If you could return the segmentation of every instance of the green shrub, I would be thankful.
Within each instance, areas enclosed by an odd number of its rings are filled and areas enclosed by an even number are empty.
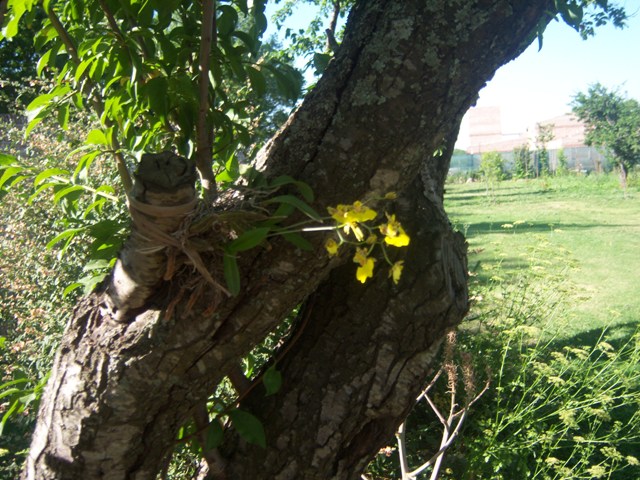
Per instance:
[[[488,152],[482,155],[479,172],[488,183],[496,183],[505,179],[506,177],[504,166],[504,161],[501,155],[497,152]]]

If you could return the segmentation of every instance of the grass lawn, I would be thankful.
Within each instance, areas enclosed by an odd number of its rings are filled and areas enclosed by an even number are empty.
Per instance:
[[[511,277],[524,268],[532,270],[541,285],[553,277],[561,276],[563,288],[567,294],[568,306],[557,321],[561,335],[578,336],[610,326],[614,335],[625,335],[640,322],[640,189],[637,184],[629,188],[625,198],[615,175],[594,175],[586,177],[565,177],[529,180],[514,180],[501,182],[490,191],[484,182],[465,184],[447,184],[445,206],[453,224],[466,235],[469,243],[469,268],[473,275],[471,285]]]

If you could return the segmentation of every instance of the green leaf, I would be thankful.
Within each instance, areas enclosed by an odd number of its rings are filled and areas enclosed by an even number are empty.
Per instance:
[[[219,5],[217,8],[219,15],[216,20],[216,25],[218,30],[218,34],[221,36],[227,37],[235,30],[238,19],[238,15],[236,10],[232,6],[226,5]]]
[[[314,200],[314,193],[310,186],[304,182],[296,180],[292,177],[287,175],[283,175],[278,177],[271,182],[271,187],[277,187],[289,184],[295,185],[299,191],[306,201],[311,202]]]
[[[69,103],[64,103],[58,107],[58,115],[57,117],[58,123],[63,130],[68,130],[69,112]]]
[[[0,384],[0,389],[4,390],[9,387],[13,387],[17,385],[28,383],[30,382],[30,378],[19,378],[7,382],[1,385]],[[16,388],[11,389],[7,390],[0,393],[0,399],[8,396],[14,393],[24,391]],[[12,393],[6,393],[10,391]]]
[[[253,90],[260,98],[265,95],[267,87],[267,83],[265,77],[261,71],[252,66],[248,66],[245,70],[249,78],[250,83]]]
[[[306,215],[312,219],[316,221],[321,221],[321,216],[311,207],[309,205],[298,198],[292,195],[280,195],[267,200],[263,203],[267,204],[278,203],[282,203],[290,205],[296,208]]]
[[[290,232],[281,234],[284,239],[298,248],[304,251],[311,251],[314,249],[312,244],[307,240],[299,234],[294,232]]]
[[[565,4],[561,10],[561,14],[564,21],[570,26],[579,31],[580,25],[582,21],[583,15],[583,7],[578,4],[571,2]]]
[[[75,282],[66,287],[63,291],[63,298],[65,298],[76,289],[83,287],[83,284],[79,282]]]
[[[74,172],[73,177],[76,178],[80,175],[82,171],[89,169],[96,157],[102,153],[100,150],[92,150],[92,151],[82,156],[78,162],[78,164]],[[82,148],[87,148],[86,146]]]
[[[91,130],[87,136],[86,142],[87,144],[102,145],[107,145],[108,143],[107,139],[103,131],[99,129]]]
[[[266,448],[266,437],[263,426],[259,419],[247,412],[237,409],[229,411],[229,417],[235,429],[242,438],[248,442]]]
[[[49,49],[42,55],[38,61],[36,72],[37,70],[37,75],[40,76],[45,67],[48,65],[52,52],[53,49]]]
[[[251,249],[257,246],[264,241],[270,231],[270,227],[258,227],[244,232],[226,246],[227,252],[233,254]]]
[[[20,405],[20,404],[16,399],[10,407],[6,412],[0,422],[0,436],[2,436],[6,423],[13,413],[17,410]]]
[[[82,232],[85,228],[70,228],[55,236],[52,240],[47,243],[46,248],[49,250],[58,243],[64,240],[67,240],[67,245],[73,237],[77,234]]]
[[[282,383],[282,374],[276,368],[275,364],[269,367],[265,372],[263,378],[263,382],[265,386],[267,396],[273,395],[279,391],[281,387]]]
[[[55,193],[54,198],[54,203],[58,204],[57,203],[64,198],[72,194],[76,193],[77,194],[72,196],[72,200],[76,200],[80,193],[84,191],[84,187],[80,185],[72,185],[61,189]]]
[[[216,448],[222,444],[224,433],[223,429],[218,420],[214,419],[210,424],[207,429],[207,433],[205,447],[208,451],[212,450]]]
[[[54,93],[46,93],[40,95],[30,102],[26,109],[27,112],[31,112],[38,111],[49,104],[56,96]]]
[[[90,57],[90,58],[84,60],[80,63],[76,69],[75,76],[74,74],[74,79],[76,83],[81,79],[87,67],[91,65],[95,59],[94,57]]]
[[[0,166],[13,165],[17,163],[18,161],[15,156],[3,153],[0,153]]]
[[[55,187],[61,184],[57,183],[51,182],[49,182],[39,186],[34,192],[33,194],[29,196],[27,202],[28,204],[32,204],[35,199],[44,191],[51,187]]]
[[[27,169],[22,166],[12,166],[4,169],[4,172],[0,178],[0,189],[2,189],[4,185],[8,183],[10,185],[16,182],[11,182],[14,176],[15,176]]]
[[[0,336],[0,349],[6,349],[6,337],[2,336]]]
[[[225,253],[223,259],[223,267],[226,284],[228,289],[232,296],[236,296],[240,291],[240,274],[239,269],[237,263],[237,259],[235,255],[231,254]]]
[[[43,181],[53,176],[59,175],[66,176],[69,174],[69,171],[64,169],[58,168],[51,168],[43,171],[39,173],[36,177],[33,182],[35,187],[39,186]]]
[[[320,74],[324,72],[329,63],[332,58],[331,54],[318,53],[314,53],[313,60],[313,64],[315,69],[318,74]]]
[[[17,1],[12,3],[12,14],[8,23],[5,29],[3,37],[6,38],[11,38],[15,36],[18,32],[19,21],[23,15],[26,11],[26,1]]]

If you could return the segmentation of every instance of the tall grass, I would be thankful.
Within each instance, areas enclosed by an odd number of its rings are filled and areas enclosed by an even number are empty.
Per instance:
[[[558,243],[553,228],[533,229],[528,222],[518,220],[527,208],[533,212],[537,207],[530,204],[509,216],[500,213],[491,232],[474,230],[474,217],[458,226],[472,237],[479,233],[491,241],[474,242],[470,253],[472,310],[458,332],[458,355],[472,355],[477,373],[487,370],[492,386],[471,408],[461,435],[447,452],[438,478],[450,480],[492,479],[497,480],[546,479],[568,480],[605,478],[618,480],[640,478],[640,323],[638,318],[611,316],[608,311],[590,312],[600,316],[600,326],[589,321],[576,325],[576,302],[585,301],[580,289],[584,267],[584,250],[575,251]],[[410,464],[418,466],[437,451],[442,427],[428,407],[418,404],[407,421],[406,433]],[[376,480],[398,478],[399,467],[392,441],[369,466],[367,477]],[[610,178],[590,180],[581,199],[603,195],[602,189],[610,186]],[[565,197],[574,195],[575,179],[544,185],[547,190],[559,188]],[[445,402],[449,394],[446,384],[433,394],[435,402]],[[531,192],[541,186],[527,184],[522,185]],[[484,221],[493,213],[484,211]],[[476,190],[475,195],[483,196],[484,192]]]

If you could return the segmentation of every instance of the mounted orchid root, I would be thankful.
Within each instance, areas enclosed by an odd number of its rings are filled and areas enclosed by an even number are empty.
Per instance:
[[[112,318],[121,322],[127,322],[135,311],[143,307],[166,276],[167,269],[170,265],[167,248],[182,248],[182,242],[175,235],[195,211],[199,201],[196,195],[195,183],[196,179],[195,167],[192,161],[169,152],[157,154],[144,154],[134,177],[134,186],[128,200],[132,221],[131,234],[123,247],[110,278],[110,282],[106,293],[106,303]],[[187,249],[183,249],[188,257],[192,258],[197,268],[199,258]],[[203,265],[199,270],[208,274]]]

